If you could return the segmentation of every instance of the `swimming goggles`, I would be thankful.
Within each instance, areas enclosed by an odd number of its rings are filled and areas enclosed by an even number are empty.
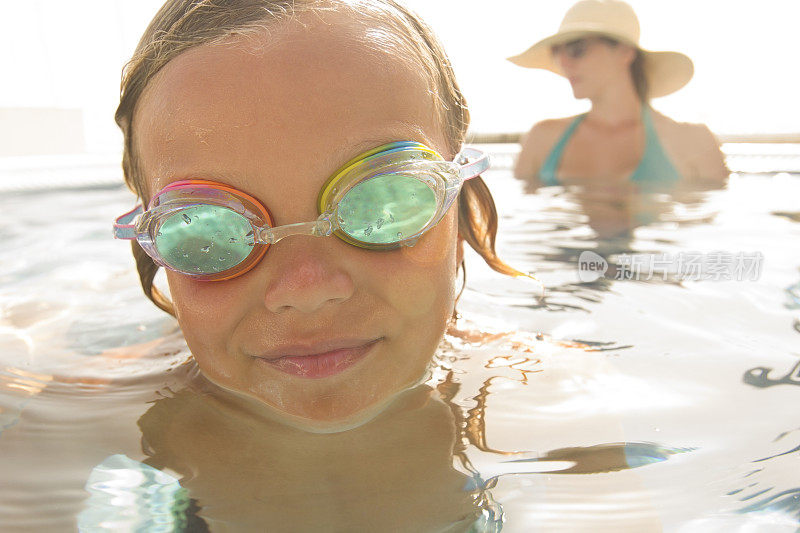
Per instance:
[[[160,190],[151,200],[146,210],[140,205],[117,219],[114,225],[114,237],[120,239],[136,239],[144,250],[157,264],[200,280],[227,280],[253,269],[271,245],[290,235],[329,236],[333,234],[351,245],[372,250],[387,250],[414,245],[421,236],[441,220],[456,198],[464,181],[478,176],[489,167],[488,155],[471,148],[464,148],[452,162],[445,161],[437,152],[417,142],[395,142],[369,150],[346,163],[323,184],[317,199],[319,217],[314,221],[275,226],[269,210],[255,198],[226,184],[204,180],[185,180],[172,183]]]

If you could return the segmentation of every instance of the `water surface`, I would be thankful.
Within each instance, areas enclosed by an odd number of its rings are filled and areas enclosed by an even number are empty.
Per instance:
[[[501,213],[498,249],[505,260],[520,270],[535,272],[546,288],[493,273],[472,252],[467,255],[467,285],[459,303],[461,319],[438,353],[430,380],[403,396],[387,413],[360,429],[332,436],[301,436],[254,415],[234,399],[213,395],[190,361],[175,321],[158,310],[141,295],[128,244],[110,240],[110,220],[131,207],[132,196],[119,186],[6,191],[0,199],[0,459],[0,523],[3,531],[68,531],[93,522],[96,531],[199,529],[204,521],[216,528],[270,524],[271,529],[454,531],[583,531],[797,531],[800,527],[800,236],[800,175],[771,172],[787,162],[779,154],[739,154],[728,159],[746,173],[734,174],[727,189],[676,196],[655,195],[635,209],[619,200],[587,212],[578,191],[552,187],[528,194],[503,165],[485,174]],[[738,280],[718,273],[732,256],[757,253],[761,255],[759,274]],[[638,276],[618,276],[631,256],[657,257],[676,268]],[[589,250],[609,264],[604,275],[588,282],[578,274],[579,256]],[[702,257],[712,272],[693,277],[677,271],[677,257]],[[598,237],[597,217],[621,229]]]

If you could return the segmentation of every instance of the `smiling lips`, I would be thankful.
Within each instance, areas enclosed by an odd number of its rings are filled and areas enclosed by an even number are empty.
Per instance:
[[[332,344],[307,347],[288,347],[279,351],[287,355],[272,355],[256,356],[259,360],[285,373],[307,378],[322,378],[331,376],[342,372],[366,356],[381,339],[366,341],[348,341]]]

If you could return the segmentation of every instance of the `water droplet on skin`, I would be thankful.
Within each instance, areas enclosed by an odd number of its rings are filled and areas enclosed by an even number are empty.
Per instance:
[[[377,229],[381,229],[382,226],[384,222],[384,218],[380,218],[376,221],[376,225]]]
[[[367,225],[369,226],[365,229],[364,234],[367,236],[371,235],[373,228],[371,225]]]
[[[190,224],[192,222],[191,218],[187,215],[186,214],[182,214],[182,217],[184,221],[186,224]]]
[[[209,253],[210,251],[211,246],[209,244],[208,246],[202,247],[201,250],[204,253]]]

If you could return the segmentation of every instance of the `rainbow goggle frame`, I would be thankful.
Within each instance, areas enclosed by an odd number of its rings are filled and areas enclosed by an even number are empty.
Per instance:
[[[187,180],[171,183],[156,194],[145,211],[140,205],[117,219],[114,225],[114,237],[120,239],[135,239],[157,264],[200,280],[225,280],[244,274],[258,263],[271,244],[292,235],[329,236],[333,234],[351,245],[374,250],[387,250],[414,245],[423,234],[440,222],[456,198],[464,181],[479,175],[489,167],[488,155],[471,148],[464,148],[452,162],[445,161],[438,153],[422,144],[414,142],[395,142],[372,149],[346,163],[325,182],[318,195],[317,204],[320,215],[315,221],[276,226],[268,209],[254,197],[221,183],[203,180]]]

